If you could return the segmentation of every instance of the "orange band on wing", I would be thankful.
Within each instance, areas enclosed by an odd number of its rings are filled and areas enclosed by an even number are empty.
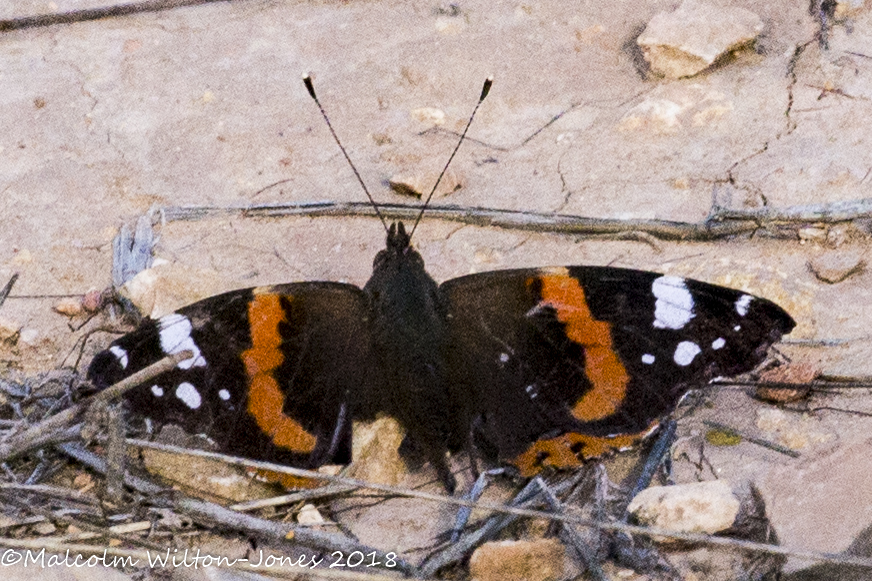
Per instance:
[[[248,475],[270,483],[278,484],[284,488],[289,490],[305,488],[312,489],[323,485],[324,481],[312,478],[309,478],[266,470],[256,469],[246,469]]]
[[[601,437],[575,433],[567,433],[555,438],[535,442],[524,452],[510,461],[519,469],[522,477],[532,477],[546,467],[562,469],[578,466],[585,460],[598,457],[612,451],[618,451],[626,449],[634,445],[649,434],[657,425],[657,421],[641,433]]]
[[[542,285],[541,294],[543,302],[555,309],[558,320],[564,324],[567,338],[584,348],[585,355],[585,372],[592,388],[573,405],[572,415],[580,421],[592,421],[610,416],[619,408],[625,398],[629,377],[623,364],[613,348],[611,333],[611,324],[594,319],[587,304],[583,289],[577,280],[565,272],[545,273],[538,277]]]
[[[285,398],[272,372],[284,362],[284,357],[280,349],[282,341],[278,325],[286,320],[280,296],[275,294],[255,294],[248,307],[252,347],[241,354],[249,378],[248,411],[260,429],[271,438],[275,445],[300,453],[312,453],[317,442],[317,438],[305,430],[297,421],[283,413]]]

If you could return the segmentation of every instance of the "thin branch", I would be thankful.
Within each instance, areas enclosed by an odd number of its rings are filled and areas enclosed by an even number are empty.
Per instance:
[[[585,541],[574,527],[568,523],[562,523],[563,528],[570,540],[571,545],[593,579],[597,581],[605,581],[608,579],[600,566],[595,549],[589,547]],[[563,505],[553,492],[538,475],[532,480],[539,488],[541,493],[549,507],[554,513],[561,514],[565,511]]]
[[[703,423],[709,427],[741,438],[749,442],[766,448],[794,458],[800,458],[800,453],[794,450],[778,444],[759,438],[754,437],[740,431],[730,426],[715,421],[704,420]],[[794,388],[797,384],[792,384]]]
[[[345,555],[359,550],[365,554],[375,552],[381,560],[386,552],[362,544],[342,535],[317,530],[288,523],[280,523],[262,519],[234,511],[213,503],[189,497],[177,492],[166,489],[150,481],[128,473],[124,478],[125,484],[143,494],[155,495],[171,493],[170,502],[174,511],[186,514],[195,520],[208,522],[277,542],[286,542],[292,539],[303,545],[323,551],[342,551]],[[59,450],[99,473],[105,474],[107,470],[106,461],[101,457],[85,449],[80,444],[64,444],[57,447]],[[416,568],[397,557],[395,570],[414,575]]]
[[[0,443],[0,462],[4,462],[38,448],[53,440],[57,434],[65,431],[94,403],[111,401],[131,389],[156,377],[174,368],[180,362],[193,356],[188,350],[164,358],[133,374],[114,385],[28,428],[22,432],[12,435]]]
[[[146,12],[157,12],[176,8],[230,0],[145,0],[145,1],[86,9],[76,10],[59,13],[29,16],[4,20],[0,20],[0,32],[82,22]]]
[[[577,235],[647,235],[664,240],[708,241],[741,234],[749,234],[769,226],[793,226],[810,223],[832,223],[872,217],[872,198],[779,208],[765,208],[746,210],[720,210],[704,221],[697,223],[650,219],[620,219],[592,218],[574,215],[446,205],[427,208],[427,217],[476,225]],[[376,216],[375,208],[367,202],[342,202],[317,201],[313,202],[276,203],[238,206],[178,206],[163,208],[166,221],[193,220],[232,216],[255,218],[290,216]],[[420,205],[392,204],[381,204],[378,209],[387,220],[413,220],[420,211]]]
[[[651,537],[663,537],[696,544],[727,547],[757,552],[790,556],[808,560],[860,566],[872,568],[872,558],[795,549],[774,545],[725,537],[717,537],[693,533],[682,533],[661,529],[617,523],[609,523],[572,515],[562,515],[487,502],[472,502],[458,498],[363,481],[340,476],[327,475],[314,471],[230,456],[202,450],[196,450],[132,439],[128,439],[129,444],[180,454],[215,459],[235,465],[252,467],[256,469],[273,471],[316,480],[320,480],[385,492],[392,495],[411,497],[460,506],[468,506],[500,513],[537,518],[542,518],[613,531],[619,531]]]
[[[14,483],[0,483],[0,490],[12,490],[57,498],[95,505],[99,503],[95,497],[71,488],[37,484],[33,485]]]
[[[720,209],[715,218],[726,220],[744,220],[748,219],[765,222],[806,223],[826,223],[848,221],[856,219],[872,217],[872,198],[862,198],[853,200],[843,200],[818,204],[814,204],[790,206],[782,208],[770,207],[742,210]]]
[[[358,490],[359,487],[338,485],[326,485],[318,488],[298,491],[290,494],[277,496],[269,498],[253,500],[232,505],[229,508],[236,511],[248,511],[271,507],[286,505],[304,501],[309,501],[325,499],[331,497],[345,494]]]
[[[12,288],[18,279],[20,274],[14,273],[4,287],[0,291],[0,305],[1,307],[9,295]]]
[[[580,235],[613,235],[629,231],[642,232],[665,240],[711,240],[728,236],[752,232],[760,228],[759,222],[749,220],[720,222],[690,223],[673,221],[636,219],[632,220],[588,218],[580,216],[445,205],[427,208],[427,217],[481,226],[493,226],[512,229]],[[164,210],[167,221],[184,220],[196,220],[228,216],[255,217],[306,216],[376,216],[375,211],[370,204],[362,202],[326,202],[278,203],[231,207],[203,206],[169,207]],[[413,220],[420,211],[420,206],[400,204],[381,204],[378,209],[386,219],[399,220]]]

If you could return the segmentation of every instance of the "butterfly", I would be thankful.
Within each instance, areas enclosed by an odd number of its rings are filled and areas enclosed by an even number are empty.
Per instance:
[[[669,275],[614,267],[568,266],[506,270],[469,275],[436,284],[402,221],[387,226],[386,246],[375,256],[372,275],[363,288],[338,282],[301,282],[233,291],[202,300],[163,317],[144,320],[136,330],[117,339],[91,361],[87,378],[102,389],[169,355],[187,351],[192,354],[172,369],[124,396],[131,410],[161,423],[174,422],[191,432],[207,434],[228,454],[305,468],[350,462],[352,422],[389,415],[407,430],[402,450],[410,458],[432,464],[445,488],[453,493],[455,484],[446,455],[469,451],[483,460],[514,466],[521,476],[531,476],[546,468],[568,468],[610,451],[628,448],[653,432],[687,392],[717,377],[749,372],[766,358],[769,347],[796,326],[792,318],[774,302],[741,291]],[[305,86],[323,113],[309,78]],[[489,78],[478,105],[491,89]]]

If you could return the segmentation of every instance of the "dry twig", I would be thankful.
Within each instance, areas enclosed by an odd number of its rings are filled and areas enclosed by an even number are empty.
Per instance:
[[[29,16],[5,20],[0,20],[0,32],[23,29],[75,23],[147,12],[157,12],[185,6],[189,6],[229,0],[147,0],[139,2],[128,3],[50,14]]]
[[[760,229],[786,227],[795,235],[794,230],[798,225],[843,222],[872,217],[872,198],[778,208],[767,207],[748,210],[719,209],[703,222],[693,223],[664,220],[591,218],[583,216],[448,205],[427,207],[427,217],[475,225],[576,235],[599,236],[649,236],[663,240],[707,241],[743,234],[750,234]],[[162,210],[162,215],[166,221],[195,220],[231,216],[255,218],[289,216],[376,216],[376,210],[369,202],[322,202],[275,203],[240,206],[185,206],[167,207]],[[421,206],[401,204],[381,204],[378,211],[388,220],[414,220]]]
[[[131,375],[114,385],[28,428],[22,432],[10,436],[0,443],[0,463],[38,448],[53,440],[61,432],[68,431],[71,424],[85,412],[94,403],[111,401],[131,389],[172,369],[180,362],[193,356],[188,350],[167,357]]]

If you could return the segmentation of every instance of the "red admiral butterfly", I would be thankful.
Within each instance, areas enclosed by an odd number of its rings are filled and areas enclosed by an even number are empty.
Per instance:
[[[157,320],[146,319],[137,330],[118,339],[92,360],[87,377],[101,389],[170,354],[186,350],[194,356],[125,397],[133,410],[160,422],[176,422],[189,431],[209,434],[227,453],[306,468],[350,461],[351,420],[372,419],[382,412],[396,418],[408,431],[404,451],[435,466],[446,489],[454,489],[445,454],[474,449],[477,457],[515,465],[522,476],[531,476],[545,467],[569,467],[610,450],[626,448],[652,432],[686,392],[714,378],[750,371],[763,360],[769,347],[796,324],[777,304],[739,291],[674,276],[619,268],[586,266],[496,271],[457,278],[438,285],[429,275],[402,222],[389,227],[386,247],[375,256],[373,274],[364,288],[332,282],[304,282],[234,291],[203,300]],[[317,103],[310,80],[306,86]]]

